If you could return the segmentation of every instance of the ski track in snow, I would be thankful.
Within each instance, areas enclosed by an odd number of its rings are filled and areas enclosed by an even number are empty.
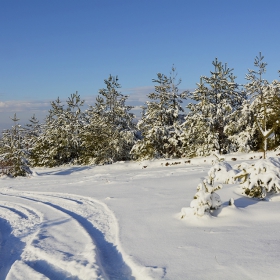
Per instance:
[[[130,257],[126,255],[121,247],[118,236],[119,229],[117,221],[114,215],[106,205],[92,198],[75,195],[55,193],[29,192],[21,192],[8,189],[0,189],[0,280],[5,279],[9,280],[22,279],[142,279],[152,279],[155,273],[159,276],[160,270],[137,266]]]

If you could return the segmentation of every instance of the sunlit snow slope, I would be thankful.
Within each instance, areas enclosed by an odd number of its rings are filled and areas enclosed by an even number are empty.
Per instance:
[[[280,244],[279,240],[280,228],[280,195],[275,195],[266,200],[259,200],[246,197],[238,183],[224,184],[222,189],[217,191],[222,201],[221,208],[201,218],[195,216],[182,218],[181,209],[189,207],[196,191],[197,186],[207,174],[215,157],[193,159],[159,160],[140,162],[121,162],[104,166],[68,166],[53,168],[36,168],[37,176],[13,179],[6,177],[0,177],[0,280],[75,279],[85,280],[92,279],[135,279],[139,280],[154,279],[178,280],[183,279],[225,279],[229,280],[244,279],[261,279],[278,280],[280,273]],[[226,161],[233,165],[245,162],[251,166],[261,157],[261,153],[226,155]],[[229,205],[229,199],[234,200],[234,205]],[[275,157],[276,153],[271,152],[269,156]]]

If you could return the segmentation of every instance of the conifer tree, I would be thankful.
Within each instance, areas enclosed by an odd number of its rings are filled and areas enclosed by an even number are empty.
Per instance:
[[[248,152],[252,150],[257,150],[260,148],[261,136],[259,131],[257,128],[255,121],[254,113],[251,109],[251,105],[250,100],[247,98],[245,99],[240,109],[235,111],[231,116],[228,124],[225,128],[225,131],[228,137],[231,142],[232,148],[233,151]]]
[[[80,108],[83,106],[84,102],[77,93],[71,95],[66,102],[67,104],[66,109],[59,98],[51,103],[52,108],[50,109],[44,125],[42,128],[42,132],[38,138],[32,150],[31,161],[34,166],[47,166],[51,167],[69,163],[78,162],[80,154],[81,145],[80,140],[80,132],[82,128],[83,116]]]
[[[248,82],[245,86],[246,92],[250,100],[250,109],[254,117],[254,128],[258,130],[260,134],[262,139],[263,145],[264,159],[266,156],[268,138],[279,128],[280,106],[279,108],[280,100],[280,81],[275,80],[270,83],[265,79],[263,77],[266,71],[267,62],[266,64],[263,60],[264,58],[260,52],[259,55],[255,58],[254,65],[258,70],[253,70],[249,69],[246,78]]]
[[[216,59],[213,61],[214,71],[210,71],[211,75],[208,77],[202,76],[196,90],[188,94],[188,96],[193,102],[188,105],[189,112],[183,125],[184,129],[184,133],[182,136],[183,145],[185,156],[207,155],[216,150],[220,153],[228,152],[232,150],[232,146],[225,129],[229,122],[232,114],[241,107],[242,103],[245,99],[244,94],[238,90],[238,87],[235,81],[236,77],[232,74],[233,69],[228,68],[226,64],[224,65]]]
[[[121,86],[118,81],[118,77],[110,75],[109,78],[104,80],[106,87],[99,90],[99,95],[97,96],[95,106],[91,106],[86,115],[87,120],[82,133],[82,142],[83,152],[82,159],[83,163],[110,163],[121,160],[126,160],[130,159],[130,151],[135,141],[135,124],[133,123],[134,115],[129,111],[134,107],[126,105],[127,96],[123,95],[119,90]]]
[[[1,141],[1,147],[0,164],[3,172],[3,166],[6,173],[14,177],[21,176],[25,176],[32,173],[28,165],[27,156],[27,152],[24,148],[23,141],[23,130],[18,123],[19,119],[17,117],[15,113],[13,118],[11,118],[14,123],[11,129],[4,130],[3,135]]]
[[[169,77],[161,73],[157,73],[157,78],[152,80],[156,84],[154,92],[148,94],[149,101],[146,102],[146,106],[143,109],[142,117],[137,126],[142,135],[142,139],[136,142],[131,152],[134,159],[147,159],[165,157],[167,158],[172,157],[181,157],[181,145],[180,138],[181,130],[180,126],[182,122],[184,110],[181,105],[182,103],[182,99],[186,99],[186,92],[180,93],[178,87],[182,80],[176,81],[177,76],[175,67],[173,66]]]
[[[28,153],[31,153],[34,146],[41,132],[41,126],[38,119],[36,117],[34,113],[33,116],[29,119],[29,123],[27,123],[24,129],[24,136],[23,140],[24,146]]]

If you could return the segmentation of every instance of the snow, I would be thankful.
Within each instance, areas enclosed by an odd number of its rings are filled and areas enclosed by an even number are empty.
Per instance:
[[[221,207],[216,210],[210,210],[210,215],[199,217],[190,214],[181,220],[181,209],[190,205],[199,183],[207,176],[215,157],[202,157],[189,160],[157,160],[141,162],[123,162],[102,166],[67,166],[55,168],[35,168],[36,176],[12,179],[7,177],[0,178],[0,279],[146,279],[279,279],[280,267],[276,264],[280,260],[279,225],[280,195],[275,195],[265,201],[247,197],[239,184],[223,184],[223,188],[217,191],[222,202]],[[237,166],[254,164],[260,157],[261,153],[225,155],[225,161]],[[225,170],[233,172],[228,166],[224,166]],[[221,180],[226,179],[216,172]],[[274,152],[267,156],[275,156]],[[231,161],[234,156],[237,160]]]

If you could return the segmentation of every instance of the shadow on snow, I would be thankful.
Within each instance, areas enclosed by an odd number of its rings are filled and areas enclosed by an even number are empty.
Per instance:
[[[87,170],[89,170],[93,167],[85,166],[80,167],[74,166],[76,167],[69,167],[68,169],[56,170],[46,172],[38,173],[39,176],[50,175],[58,175],[62,176],[69,175],[73,173],[82,171]]]
[[[121,254],[117,249],[115,245],[111,243],[106,240],[103,233],[92,225],[87,219],[73,212],[54,204],[49,202],[45,202],[31,198],[20,196],[21,198],[42,203],[50,206],[70,216],[74,219],[87,231],[96,247],[97,247],[96,252],[101,268],[104,272],[108,279],[128,279],[130,280],[135,279],[132,275],[131,268],[125,263]],[[42,269],[46,265],[39,262],[31,267],[39,272],[43,272]],[[55,269],[60,275],[63,272],[59,272]]]
[[[21,254],[24,248],[25,244],[12,234],[12,229],[8,222],[4,219],[0,218],[0,279],[6,279],[6,277],[10,269],[15,261],[20,259]]]

